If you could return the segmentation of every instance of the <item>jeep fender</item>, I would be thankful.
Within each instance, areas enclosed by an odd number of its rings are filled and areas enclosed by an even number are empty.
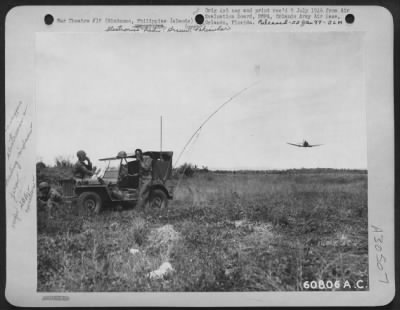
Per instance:
[[[110,193],[107,187],[103,186],[78,186],[80,187],[75,187],[75,194],[78,196],[85,192],[94,192],[98,194],[101,198],[103,202],[108,202],[112,201]]]

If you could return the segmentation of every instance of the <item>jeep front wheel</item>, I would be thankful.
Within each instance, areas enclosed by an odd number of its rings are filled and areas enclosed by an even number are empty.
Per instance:
[[[102,207],[102,200],[100,196],[97,193],[93,192],[84,192],[79,196],[78,201],[78,207],[84,212],[89,214],[98,214],[100,211]]]
[[[149,204],[151,208],[164,208],[168,206],[168,198],[166,194],[163,190],[160,189],[156,189],[152,191],[150,195]]]

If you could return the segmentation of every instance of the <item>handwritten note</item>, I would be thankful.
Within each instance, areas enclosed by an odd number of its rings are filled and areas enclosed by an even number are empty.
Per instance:
[[[387,261],[387,257],[384,254],[384,234],[383,229],[374,225],[371,225],[371,227],[374,239],[374,247],[376,254],[376,266],[381,274],[379,281],[380,282],[387,284],[389,283],[389,278],[387,273],[385,269],[385,265]]]
[[[105,31],[110,32],[151,32],[208,32],[227,31],[232,28],[228,26],[211,26],[201,25],[203,26],[197,25],[185,25],[184,27],[176,26],[171,26],[167,27],[163,25],[159,25],[137,25],[125,26],[121,25],[115,26],[111,25],[106,28]]]
[[[56,23],[74,25],[91,24],[104,26],[104,31],[109,32],[218,32],[229,31],[237,26],[260,26],[264,27],[285,26],[312,27],[342,25],[346,24],[346,15],[350,13],[350,9],[343,7],[323,7],[319,6],[311,7],[281,7],[277,6],[269,7],[224,7],[203,7],[195,9],[191,12],[188,12],[184,15],[159,17],[155,18],[150,16],[117,18],[108,16],[97,16],[88,18],[76,17],[71,16],[66,18],[60,17],[56,19]]]
[[[27,115],[28,105],[20,101],[13,110],[6,126],[6,183],[7,201],[8,207],[12,207],[12,227],[15,228],[18,222],[21,222],[23,218],[23,213],[28,213],[31,209],[36,190],[36,182],[34,174],[31,178],[21,178],[20,175],[26,175],[23,165],[25,152],[32,136],[33,128],[32,120]]]

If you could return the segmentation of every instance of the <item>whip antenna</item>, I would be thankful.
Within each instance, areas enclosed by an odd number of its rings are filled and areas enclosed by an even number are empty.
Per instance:
[[[220,110],[235,98],[237,97],[247,90],[260,82],[260,80],[246,87],[236,93],[227,100],[222,104],[204,120],[200,126],[193,134],[189,139],[184,146],[177,159],[174,166],[176,167],[176,166],[186,149],[193,139],[200,131],[205,124]]]
[[[162,120],[162,116],[160,116],[160,160],[162,160],[162,125],[163,127]]]

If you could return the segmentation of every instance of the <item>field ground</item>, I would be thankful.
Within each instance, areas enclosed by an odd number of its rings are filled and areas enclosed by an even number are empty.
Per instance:
[[[121,210],[106,209],[97,216],[82,217],[76,205],[64,203],[56,209],[52,219],[47,219],[45,210],[38,210],[38,291],[56,292],[101,291],[117,292],[124,291],[295,291],[304,290],[304,281],[322,280],[327,281],[363,281],[364,289],[368,289],[367,186],[367,172],[331,171],[328,173],[248,174],[231,174],[199,173],[190,178],[184,178],[167,209],[139,210],[134,208]],[[153,278],[148,275],[165,262],[169,262],[173,269],[162,278]]]

